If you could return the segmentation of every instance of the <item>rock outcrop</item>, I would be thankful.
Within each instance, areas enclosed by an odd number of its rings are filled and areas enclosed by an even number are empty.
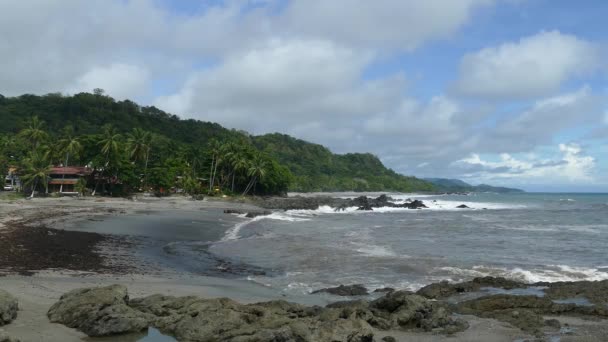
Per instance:
[[[353,285],[339,285],[338,287],[328,288],[317,290],[312,292],[313,294],[322,293],[327,293],[338,296],[363,296],[369,294],[368,290],[363,285],[359,284]]]
[[[459,283],[449,283],[446,281],[431,284],[424,287],[417,291],[417,294],[432,299],[443,299],[459,293],[464,293],[478,291],[482,288],[489,287],[505,289],[524,288],[530,286],[530,285],[500,277],[478,277],[470,281]]]
[[[272,212],[270,211],[246,211],[235,209],[227,209],[223,211],[225,212],[223,213],[230,214],[245,215],[245,217],[250,218],[254,218],[260,216],[266,216],[272,214]]]
[[[51,322],[60,323],[83,332],[89,336],[103,336],[142,331],[148,327],[152,317],[128,306],[129,299],[126,287],[119,285],[113,285],[105,287],[82,289],[77,289],[64,294],[49,310],[47,315]]]
[[[339,310],[328,310],[318,307],[308,307],[283,301],[276,301],[254,304],[244,305],[226,298],[216,299],[204,299],[193,297],[173,297],[154,295],[149,297],[133,300],[131,304],[133,308],[156,317],[151,323],[161,331],[176,337],[179,341],[232,341],[236,342],[255,341],[329,341],[373,342],[373,330],[367,322],[356,317],[347,317],[340,315]]]
[[[0,329],[0,342],[20,342],[20,340],[15,338],[10,337],[3,329]]]
[[[421,200],[407,200],[402,203],[395,203],[395,200],[385,195],[382,195],[376,198],[369,198],[365,195],[350,199],[326,197],[322,196],[316,197],[303,197],[299,196],[280,198],[275,197],[269,198],[261,198],[257,199],[257,204],[261,207],[268,209],[297,210],[298,209],[315,210],[322,206],[330,206],[336,211],[341,211],[350,207],[355,207],[359,210],[364,211],[370,211],[376,208],[386,207],[415,209],[428,208]]]
[[[11,322],[16,319],[18,311],[18,303],[17,299],[5,291],[0,289],[0,326],[5,325]]]
[[[151,325],[181,341],[220,341],[243,342],[266,341],[291,341],[312,342],[321,341],[374,342],[374,329],[429,331],[440,333],[453,333],[467,328],[467,322],[453,318],[448,305],[405,291],[397,291],[373,301],[357,301],[339,302],[323,307],[316,306],[310,307],[283,301],[274,301],[252,304],[242,304],[226,298],[206,299],[195,297],[177,297],[158,295],[129,300],[126,289],[122,286],[115,285],[107,287],[75,290],[66,294],[48,311],[50,321],[64,324],[82,331],[90,336],[103,336],[140,331]]]

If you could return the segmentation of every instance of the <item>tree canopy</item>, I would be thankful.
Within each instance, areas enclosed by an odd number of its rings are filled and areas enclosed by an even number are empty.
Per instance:
[[[25,160],[33,153],[45,153],[52,164],[89,165],[102,172],[104,178],[117,178],[132,191],[143,187],[168,188],[175,185],[176,179],[194,189],[193,184],[205,183],[207,188],[196,191],[216,192],[218,188],[223,192],[263,194],[279,194],[288,191],[425,191],[434,189],[431,184],[420,179],[401,175],[385,167],[376,156],[369,154],[334,154],[325,147],[278,133],[254,137],[245,132],[225,128],[218,124],[190,119],[185,120],[152,106],[141,106],[129,100],[117,101],[106,95],[102,89],[96,89],[93,94],[81,93],[71,96],[52,94],[40,96],[26,94],[18,97],[0,97],[0,171]]]

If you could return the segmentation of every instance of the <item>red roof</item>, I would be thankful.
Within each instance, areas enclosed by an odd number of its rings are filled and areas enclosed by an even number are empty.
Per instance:
[[[62,185],[60,184],[67,185],[73,185],[77,183],[79,181],[72,179],[63,179],[65,180],[59,179],[54,179],[49,181],[49,184],[54,185]]]
[[[85,167],[71,166],[73,167],[52,167],[51,170],[50,174],[53,175],[88,175],[92,173],[92,169]]]

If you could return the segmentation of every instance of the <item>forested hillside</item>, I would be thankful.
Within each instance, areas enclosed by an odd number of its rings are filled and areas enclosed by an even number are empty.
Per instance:
[[[435,178],[425,178],[425,180],[429,182],[434,184],[436,191],[449,192],[483,192],[506,193],[512,193],[525,192],[522,190],[513,188],[499,187],[482,184],[475,186],[467,183],[463,181],[457,179]]]
[[[72,163],[91,163],[101,165],[105,160],[99,146],[105,135],[112,133],[118,136],[123,149],[127,147],[129,139],[133,140],[134,130],[148,134],[150,151],[146,157],[146,170],[142,170],[144,161],[129,160],[129,155],[121,156],[115,165],[136,165],[135,169],[125,173],[124,178],[148,171],[148,179],[162,178],[163,170],[171,170],[170,176],[164,177],[163,183],[170,184],[171,177],[182,176],[212,179],[224,188],[242,190],[249,184],[251,163],[255,153],[264,158],[265,172],[259,174],[254,191],[260,194],[280,193],[286,190],[299,191],[420,191],[433,190],[433,185],[414,177],[406,177],[384,167],[378,158],[370,154],[355,154],[337,155],[322,146],[280,134],[272,134],[261,136],[251,136],[245,132],[225,128],[218,124],[193,120],[183,120],[152,106],[141,106],[131,101],[117,101],[103,94],[103,90],[97,90],[94,94],[82,93],[71,96],[49,94],[44,96],[24,95],[17,97],[5,97],[0,94],[0,154],[0,164],[6,165],[28,158],[32,149],[19,133],[31,126],[32,118],[37,117],[43,124],[47,146],[54,153],[54,164],[62,161],[60,146],[54,144],[69,134],[78,137],[83,148],[80,153],[72,158]],[[237,173],[235,166],[237,150],[247,157],[247,165],[243,160]],[[236,186],[231,185],[234,179]]]
[[[253,137],[253,143],[257,148],[275,157],[281,163],[287,166],[295,177],[294,184],[290,187],[295,191],[373,191],[392,190],[405,192],[414,191],[433,191],[432,184],[414,177],[408,177],[398,174],[392,170],[385,167],[377,157],[368,153],[353,153],[341,155],[334,154],[323,146],[311,143],[282,134],[276,133]]]

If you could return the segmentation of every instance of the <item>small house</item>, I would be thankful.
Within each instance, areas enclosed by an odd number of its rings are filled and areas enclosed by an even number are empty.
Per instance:
[[[77,194],[75,186],[81,178],[89,177],[93,171],[91,168],[79,166],[71,166],[69,167],[52,167],[49,174],[48,189],[48,193],[74,194]]]
[[[5,176],[4,181],[3,190],[8,191],[16,191],[20,189],[21,187],[21,183],[20,179],[17,174],[17,169],[14,167],[9,167],[8,173],[9,174]]]

